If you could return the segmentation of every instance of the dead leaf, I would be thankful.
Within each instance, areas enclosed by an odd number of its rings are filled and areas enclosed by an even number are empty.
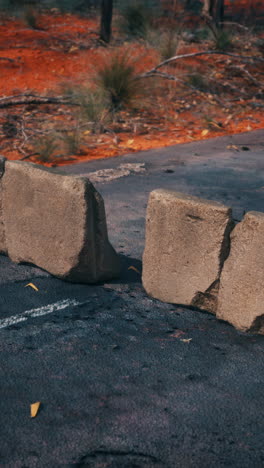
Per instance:
[[[224,123],[225,126],[233,117],[233,115],[231,114],[229,114],[226,119]]]
[[[185,334],[185,332],[181,330],[176,330],[176,331],[170,334],[170,337],[178,338],[183,335]]]
[[[39,291],[39,290],[33,283],[29,283],[24,287],[28,287],[28,286],[35,290],[35,291]]]
[[[78,47],[73,45],[72,45],[69,50],[69,54],[70,53],[74,52],[78,50]]]
[[[40,406],[41,402],[36,402],[30,405],[31,417],[32,418],[36,417],[37,414]]]
[[[131,266],[127,269],[129,270],[133,270],[139,274],[140,274],[140,271],[136,268],[137,267]]]
[[[134,139],[129,139],[126,144],[129,146],[133,144],[134,143]]]
[[[208,134],[209,132],[209,130],[208,129],[204,129],[201,133],[202,136],[204,136]]]
[[[179,341],[185,342],[183,343],[188,343],[193,340],[191,339],[193,338],[187,338],[189,339],[182,339]]]
[[[235,145],[230,144],[232,145],[227,145],[226,149],[231,149],[232,150],[239,151],[239,147]]]
[[[212,120],[211,122],[210,120],[210,125],[220,129],[222,129],[222,125],[219,121],[219,123]]]

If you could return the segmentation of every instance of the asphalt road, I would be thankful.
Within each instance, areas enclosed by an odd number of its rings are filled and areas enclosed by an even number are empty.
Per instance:
[[[256,468],[264,466],[264,441],[263,430],[264,384],[263,336],[243,334],[209,314],[157,301],[145,295],[138,272],[127,268],[134,266],[140,271],[144,240],[145,213],[149,192],[156,188],[168,188],[223,202],[233,208],[235,218],[240,220],[246,210],[264,211],[264,130],[245,134],[183,145],[65,167],[65,172],[89,176],[105,199],[109,238],[123,260],[122,278],[113,282],[92,286],[63,282],[32,266],[12,264],[7,257],[0,256],[0,374],[0,467],[20,468],[47,467],[144,468],[159,467],[202,468],[221,467]],[[40,410],[36,418],[30,419],[30,403],[41,401]],[[30,282],[37,286],[38,291],[26,286]]]

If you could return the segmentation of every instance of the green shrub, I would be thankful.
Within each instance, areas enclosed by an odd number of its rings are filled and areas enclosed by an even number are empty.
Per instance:
[[[58,135],[56,134],[49,134],[47,135],[38,137],[33,141],[32,145],[34,149],[34,150],[38,155],[38,159],[42,162],[50,162],[53,158],[55,155],[55,153],[58,148]]]
[[[159,49],[162,60],[166,60],[176,55],[179,42],[179,35],[172,31],[169,31],[162,34],[161,33]]]
[[[28,26],[33,29],[39,29],[39,27],[37,23],[37,17],[35,12],[30,8],[26,8],[24,12],[24,13],[23,17],[26,24]]]
[[[199,28],[195,30],[194,31],[194,36],[196,41],[200,42],[207,40],[210,36],[210,31],[208,27],[202,27],[204,28]]]
[[[146,36],[147,31],[150,21],[150,10],[143,5],[144,4],[139,2],[135,2],[122,9],[121,14],[121,28],[122,32],[129,36],[143,38]]]
[[[115,112],[131,104],[136,97],[138,97],[140,90],[139,82],[135,80],[135,69],[125,53],[121,54],[115,53],[111,58],[109,62],[104,65],[97,73],[96,82],[99,88],[108,101],[110,108],[110,110]]]
[[[108,99],[103,91],[99,89],[93,89],[88,86],[70,86],[72,87],[63,86],[63,91],[64,96],[70,99],[73,103],[77,104],[76,119],[81,122],[82,126],[86,126],[92,133],[102,132],[106,124],[110,121],[111,117],[109,100]]]
[[[204,91],[205,92],[209,90],[209,84],[206,78],[201,73],[195,72],[197,73],[193,73],[188,76],[188,85],[200,91]]]
[[[172,30],[166,31],[162,31],[158,29],[148,28],[146,39],[147,44],[152,47],[156,49],[160,54],[162,61],[170,58],[176,54],[179,42],[180,37],[178,33]]]
[[[214,45],[215,49],[221,51],[225,51],[231,48],[232,46],[232,42],[230,34],[226,31],[222,30],[218,30],[214,39]]]
[[[64,143],[65,144],[67,153],[71,155],[77,154],[79,153],[82,140],[82,137],[80,129],[78,125],[76,125],[73,129],[73,130],[63,133],[60,138],[61,138]]]

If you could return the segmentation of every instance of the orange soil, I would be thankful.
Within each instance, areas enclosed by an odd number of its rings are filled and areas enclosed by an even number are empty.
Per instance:
[[[1,71],[0,78],[0,94],[1,98],[28,92],[32,92],[43,95],[56,95],[61,93],[61,83],[70,83],[83,84],[93,75],[98,64],[102,63],[112,50],[99,46],[97,33],[99,26],[95,19],[82,18],[68,14],[64,15],[41,15],[38,19],[38,25],[44,30],[32,30],[20,21],[3,20],[0,26],[0,57],[14,60],[0,60]],[[223,107],[209,94],[188,92],[184,94],[177,94],[177,85],[168,82],[160,94],[160,83],[154,91],[151,97],[146,97],[146,103],[137,114],[120,113],[126,119],[134,125],[117,124],[108,132],[101,135],[90,135],[80,153],[67,158],[56,158],[56,165],[68,164],[73,162],[120,155],[129,152],[144,150],[213,137],[220,135],[238,133],[264,127],[264,116],[262,110],[251,109],[249,102],[241,100],[235,105]],[[45,113],[46,127],[52,119],[66,121],[71,125],[71,116],[62,110],[61,115],[53,116],[54,106],[42,106],[38,107],[22,106],[18,108],[10,108],[2,110],[2,119],[22,112],[24,118],[29,120],[40,112]],[[158,62],[157,52],[134,43],[129,49],[130,53],[135,59],[137,72],[147,71]],[[180,75],[191,65],[196,66],[199,71],[206,65],[210,67],[217,65],[220,79],[225,67],[222,59],[209,56],[175,65]],[[9,159],[22,159],[24,154],[12,140],[0,135],[0,152]],[[199,50],[200,46],[182,45],[181,53]],[[30,161],[38,161],[37,156],[32,156]],[[53,161],[45,165],[55,165]],[[126,44],[120,48],[128,49]],[[154,83],[150,81],[149,87]]]

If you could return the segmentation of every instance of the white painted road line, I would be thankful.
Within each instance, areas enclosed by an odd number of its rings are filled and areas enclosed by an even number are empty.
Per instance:
[[[20,322],[25,321],[29,318],[33,318],[49,314],[66,308],[71,306],[73,307],[83,305],[91,301],[79,302],[74,299],[65,299],[55,303],[34,309],[28,310],[20,314],[16,315],[0,320],[0,329],[13,325]]]

